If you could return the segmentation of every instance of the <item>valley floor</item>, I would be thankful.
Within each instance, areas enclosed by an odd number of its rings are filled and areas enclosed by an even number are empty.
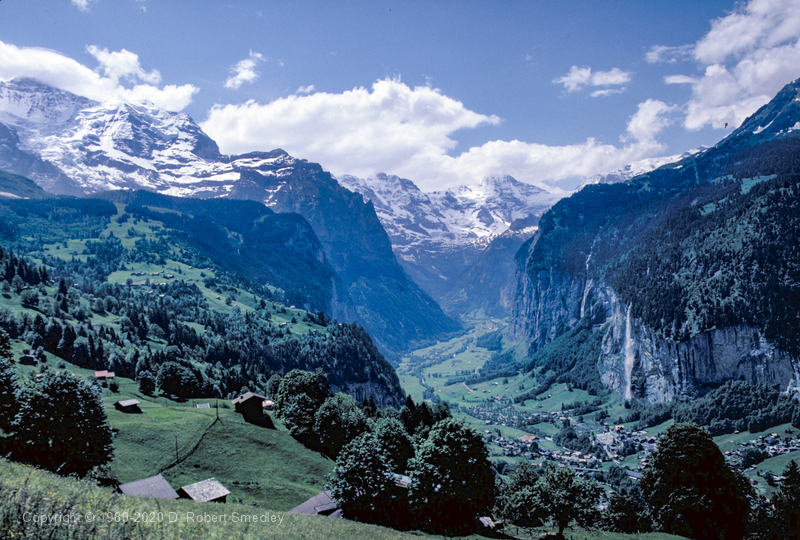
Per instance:
[[[566,384],[556,384],[536,398],[522,400],[522,396],[539,385],[535,374],[528,372],[485,380],[471,384],[465,382],[451,383],[467,373],[476,374],[493,353],[477,344],[479,338],[504,327],[504,320],[477,321],[469,331],[448,341],[410,352],[404,358],[397,371],[404,389],[414,400],[431,399],[446,401],[451,407],[452,413],[483,433],[493,462],[514,464],[522,460],[532,460],[539,465],[551,460],[570,466],[583,473],[608,470],[614,464],[627,470],[635,480],[646,467],[651,453],[656,448],[659,435],[673,424],[673,420],[645,429],[637,429],[636,422],[623,422],[629,412],[618,393],[610,392],[598,398]],[[730,463],[740,469],[760,493],[770,497],[777,484],[770,477],[779,477],[790,460],[800,461],[800,431],[785,423],[756,433],[744,432],[714,437],[715,441]],[[561,431],[566,422],[578,433],[588,433],[599,444],[601,451],[593,455],[563,447],[554,441],[554,436]],[[759,464],[744,468],[740,466],[742,452],[749,447],[762,450],[768,457]],[[626,443],[640,449],[627,457],[618,453]],[[581,407],[594,402],[592,412],[581,414]],[[608,416],[599,422],[595,418],[596,411],[604,411]]]

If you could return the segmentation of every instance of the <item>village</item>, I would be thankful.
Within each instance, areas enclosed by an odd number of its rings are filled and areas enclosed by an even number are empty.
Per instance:
[[[631,430],[623,424],[615,425],[604,422],[598,426],[591,426],[570,415],[570,410],[538,412],[532,413],[515,410],[510,400],[493,397],[486,404],[462,409],[467,414],[485,422],[484,438],[487,443],[496,447],[492,452],[493,457],[515,457],[553,462],[563,466],[569,466],[581,474],[602,468],[604,462],[611,462],[624,468],[628,476],[638,480],[649,464],[652,454],[657,449],[658,437],[650,434],[647,429]],[[783,438],[776,432],[740,442],[737,448],[723,453],[727,462],[743,472],[754,470],[762,460],[800,451],[800,433],[793,433],[788,430]],[[595,456],[582,451],[558,450],[547,450],[539,446],[543,440],[553,443],[553,437],[544,435],[535,425],[540,423],[571,425],[577,431],[591,434],[601,453]],[[532,434],[514,438],[500,436],[499,431],[494,431],[489,426],[509,426]],[[764,477],[772,486],[783,479],[767,471],[759,471],[758,475]],[[636,454],[635,466],[626,457]],[[601,427],[602,431],[598,433],[592,427]],[[733,435],[740,435],[738,430]]]

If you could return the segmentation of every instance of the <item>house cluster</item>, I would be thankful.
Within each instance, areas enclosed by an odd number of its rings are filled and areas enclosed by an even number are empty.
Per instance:
[[[599,469],[602,465],[602,461],[596,457],[589,454],[585,454],[579,451],[569,452],[571,451],[549,451],[543,450],[539,452],[547,459],[576,469]]]
[[[647,430],[631,431],[629,432],[624,425],[612,425],[604,424],[606,431],[595,436],[596,441],[604,447],[609,458],[613,460],[620,460],[626,458],[622,453],[624,446],[632,446],[639,449],[641,466],[646,467],[651,454],[656,448],[658,442],[658,438],[654,436],[648,435]]]
[[[530,460],[539,457],[578,469],[599,469],[602,465],[602,461],[594,456],[577,451],[550,451],[540,448],[538,444],[541,439],[535,435],[528,435],[512,439],[493,436],[490,431],[485,430],[485,438],[487,442],[491,442],[498,446],[501,450],[492,452],[494,456],[515,457],[523,457]]]
[[[559,419],[563,420],[567,419],[560,412],[540,412],[534,413],[518,411],[511,405],[501,407],[488,405],[478,405],[463,409],[468,414],[473,417],[484,421],[485,425],[504,425],[525,430],[524,426],[529,426],[541,423],[554,423]]]
[[[542,454],[538,447],[538,443],[539,437],[534,435],[525,436],[514,439],[507,439],[501,436],[493,436],[490,431],[486,429],[485,434],[485,439],[487,443],[492,442],[500,448],[500,450],[491,452],[495,456],[516,457],[520,456],[530,460]]]
[[[145,272],[131,272],[131,277],[155,277],[159,276],[163,273],[159,271],[160,272],[153,272],[149,273]],[[176,276],[173,274],[165,274],[164,277],[166,279],[171,279]]]
[[[782,439],[776,432],[747,441],[741,442],[737,450],[724,452],[727,461],[737,465],[741,466],[741,459],[746,449],[755,449],[761,451],[769,457],[774,457],[796,451],[800,450],[800,434],[787,436]],[[800,461],[800,455],[797,460]],[[756,467],[753,464],[751,468]]]
[[[120,493],[127,496],[166,499],[189,499],[198,502],[216,502],[225,503],[230,491],[214,478],[210,478],[196,483],[181,487],[176,492],[160,473],[151,477],[120,485],[118,489]]]

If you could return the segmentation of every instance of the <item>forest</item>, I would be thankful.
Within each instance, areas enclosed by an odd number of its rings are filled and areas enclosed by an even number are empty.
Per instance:
[[[53,199],[41,201],[6,201],[0,204],[1,264],[4,273],[0,288],[12,306],[16,296],[23,309],[0,306],[0,326],[14,339],[25,341],[34,355],[47,351],[81,367],[109,370],[137,380],[145,371],[157,381],[181,380],[180,384],[166,386],[177,397],[231,397],[246,389],[263,392],[273,373],[285,373],[294,368],[325,370],[334,389],[349,391],[383,405],[400,405],[403,396],[395,372],[359,325],[336,321],[321,311],[292,310],[291,320],[282,325],[272,321],[273,316],[289,313],[286,306],[294,293],[260,284],[235,272],[230,257],[222,257],[195,247],[190,238],[201,236],[196,229],[181,227],[197,221],[190,214],[170,222],[172,229],[143,210],[120,211],[109,201],[90,199]],[[171,279],[155,279],[108,281],[112,274],[150,265],[174,269]],[[129,227],[126,240],[135,242],[129,248],[124,247],[121,239],[105,230],[113,218],[117,226]],[[80,239],[83,250],[68,257],[52,255],[52,250]],[[205,268],[201,282],[181,279],[182,268]],[[209,302],[209,293],[225,299],[225,309],[215,309]],[[155,234],[136,233],[134,226],[145,222]],[[222,213],[243,216],[253,203],[242,202],[243,210]],[[298,334],[291,332],[298,319],[309,330]],[[297,262],[285,252],[280,254],[286,266]],[[251,309],[233,301],[246,298]],[[221,257],[229,261],[225,267],[216,262]],[[233,207],[240,201],[224,201]],[[261,217],[273,214],[267,208]]]
[[[632,304],[632,316],[663,337],[681,341],[707,330],[741,324],[758,328],[781,349],[796,356],[800,351],[800,321],[796,316],[796,306],[800,305],[800,253],[796,242],[788,241],[800,235],[800,171],[797,167],[797,140],[788,139],[746,148],[715,147],[675,165],[666,166],[624,184],[590,186],[556,204],[540,221],[541,230],[527,262],[527,272],[534,274],[555,266],[573,276],[585,276],[612,286],[624,304]]]

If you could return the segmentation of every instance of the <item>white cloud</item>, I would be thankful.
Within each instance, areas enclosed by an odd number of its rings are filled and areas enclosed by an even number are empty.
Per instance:
[[[439,189],[476,181],[490,174],[511,174],[520,180],[540,184],[614,170],[661,149],[654,137],[667,123],[661,116],[671,108],[660,102],[650,102],[637,113],[629,126],[630,142],[621,146],[602,144],[591,138],[582,143],[562,146],[549,146],[519,141],[491,141],[455,155],[450,155],[458,143],[451,137],[455,131],[500,123],[500,118],[470,111],[461,103],[428,86],[410,88],[397,79],[376,81],[370,89],[358,88],[338,94],[319,92],[309,95],[294,95],[263,104],[252,101],[237,105],[220,105],[212,109],[202,128],[219,143],[223,152],[234,154],[281,147],[293,155],[318,162],[336,175],[348,173],[363,177],[383,171],[413,179],[424,189]]]
[[[699,80],[696,78],[684,75],[672,75],[670,76],[665,76],[663,81],[667,84],[694,84]]]
[[[638,142],[650,146],[656,147],[660,146],[656,139],[656,137],[663,129],[672,124],[672,120],[664,115],[675,110],[676,106],[671,106],[661,101],[652,99],[648,100],[639,104],[637,112],[630,118],[627,128],[628,133]]]
[[[311,85],[299,87],[295,92],[295,94],[310,94],[314,92],[315,88],[313,84],[311,84]]]
[[[92,1],[93,2],[97,0],[71,0],[71,3],[81,11],[88,12],[89,10],[89,5]]]
[[[156,69],[148,73],[140,66],[138,55],[124,49],[120,51],[109,51],[105,48],[101,49],[93,44],[86,47],[86,51],[97,59],[106,77],[116,82],[123,78],[133,81],[138,80],[153,84],[158,84],[161,80],[161,75]]]
[[[258,79],[259,74],[255,69],[258,63],[266,59],[259,53],[250,51],[249,57],[238,62],[229,69],[234,74],[227,79],[224,86],[227,88],[236,89],[240,88],[244,82],[251,83]]]
[[[568,74],[562,77],[555,79],[553,82],[557,84],[563,84],[568,92],[573,92],[578,91],[585,85],[589,84],[591,79],[591,68],[587,67],[579,68],[576,66],[572,66]]]
[[[320,92],[303,96],[294,95],[263,104],[251,101],[238,105],[214,106],[202,127],[228,154],[281,147],[294,154],[318,161],[340,173],[371,174],[381,170],[398,171],[412,160],[433,160],[457,144],[447,136],[456,130],[501,122],[499,118],[469,111],[460,103],[427,86],[410,88],[398,80],[380,80],[373,84],[372,89],[358,88],[338,94]]]
[[[737,126],[748,116],[773,97],[784,85],[800,76],[800,3],[796,0],[752,0],[738,6],[733,12],[712,22],[711,30],[691,48],[702,74],[698,77],[677,75],[664,78],[668,84],[691,84],[692,97],[687,105],[684,126],[692,131],[708,126],[722,128],[726,125]]]
[[[693,45],[669,46],[657,45],[652,47],[646,54],[646,61],[649,63],[675,63],[679,61],[690,60],[693,56]]]
[[[198,89],[192,85],[168,85],[160,88],[156,85],[160,80],[160,74],[156,71],[146,72],[139,64],[137,55],[125,50],[112,52],[93,46],[87,47],[87,51],[100,62],[97,72],[74,60],[54,51],[40,48],[18,47],[0,41],[0,80],[8,80],[19,77],[31,77],[56,87],[99,101],[118,96],[128,100],[149,100],[159,107],[178,112],[187,106]],[[122,82],[121,78],[130,83],[143,82],[127,88]]]
[[[619,94],[625,91],[625,87],[617,89],[609,89],[599,90],[595,91],[590,94],[591,97],[604,97],[612,95]]]
[[[568,74],[552,81],[556,84],[563,84],[565,88],[568,92],[576,92],[581,90],[585,86],[619,86],[625,84],[631,80],[631,74],[614,67],[611,71],[597,71],[593,72],[591,68],[585,67],[572,66]],[[600,93],[596,92],[591,95],[594,97],[608,95],[607,93]]]

